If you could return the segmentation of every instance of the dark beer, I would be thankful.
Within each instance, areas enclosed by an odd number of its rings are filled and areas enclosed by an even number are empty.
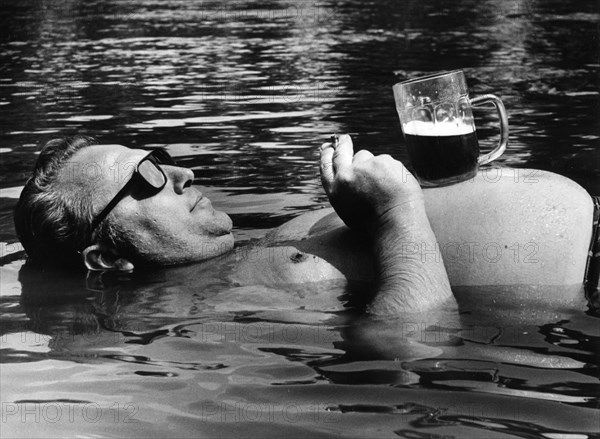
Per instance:
[[[472,126],[447,124],[437,125],[413,121],[405,126],[405,137],[409,156],[415,174],[422,186],[440,186],[466,180],[474,176],[477,170],[477,162],[479,154],[479,146],[475,130]]]

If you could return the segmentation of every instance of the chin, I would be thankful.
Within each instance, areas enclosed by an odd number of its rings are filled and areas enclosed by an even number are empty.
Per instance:
[[[219,252],[213,256],[217,256],[223,254],[233,249],[234,245],[234,238],[233,234],[230,230],[228,233],[220,236],[215,240],[218,241],[218,246]]]
[[[205,212],[196,222],[200,227],[193,225],[187,229],[179,227],[177,234],[170,229],[168,233],[160,234],[155,234],[151,240],[143,240],[135,243],[137,260],[143,265],[166,266],[192,263],[210,259],[219,256],[232,250],[234,246],[234,238],[232,232],[232,221],[226,213],[221,211]]]
[[[163,242],[162,245],[156,243],[150,248],[142,249],[138,248],[135,257],[131,259],[134,261],[134,265],[151,266],[170,266],[200,262],[206,260],[219,256],[228,252],[234,248],[234,239],[233,234],[229,231],[221,230],[217,236],[213,235],[208,235],[198,236],[188,235],[179,239],[171,239],[167,242]]]
[[[230,235],[233,227],[233,224],[231,219],[228,214],[222,211],[215,211],[215,215],[220,219],[218,221],[220,222],[224,230],[226,230]]]

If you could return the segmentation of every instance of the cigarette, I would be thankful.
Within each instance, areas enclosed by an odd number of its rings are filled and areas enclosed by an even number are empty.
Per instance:
[[[329,139],[335,149],[339,144],[339,135],[337,134],[332,134]],[[347,135],[352,136],[356,136],[360,134],[355,132],[353,133],[344,133]]]

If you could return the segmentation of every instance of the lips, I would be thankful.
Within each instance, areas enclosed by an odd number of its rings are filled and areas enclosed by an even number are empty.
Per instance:
[[[196,195],[196,200],[194,201],[190,210],[190,212],[194,211],[194,210],[204,199],[204,195],[203,197],[202,193],[198,192]]]

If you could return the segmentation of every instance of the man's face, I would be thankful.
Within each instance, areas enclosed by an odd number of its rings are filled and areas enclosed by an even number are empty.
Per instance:
[[[136,262],[166,265],[198,261],[222,254],[233,247],[232,222],[227,214],[214,210],[209,200],[198,190],[192,186],[194,176],[191,170],[175,166],[159,165],[167,177],[167,183],[159,192],[150,194],[135,190],[136,186],[116,205],[107,218],[114,226],[118,234],[136,249]],[[96,216],[131,178],[136,166],[149,151],[131,149],[118,145],[96,145],[79,150],[71,159],[69,165],[61,171],[59,182],[66,185],[66,190],[83,190],[92,197],[93,210]]]

